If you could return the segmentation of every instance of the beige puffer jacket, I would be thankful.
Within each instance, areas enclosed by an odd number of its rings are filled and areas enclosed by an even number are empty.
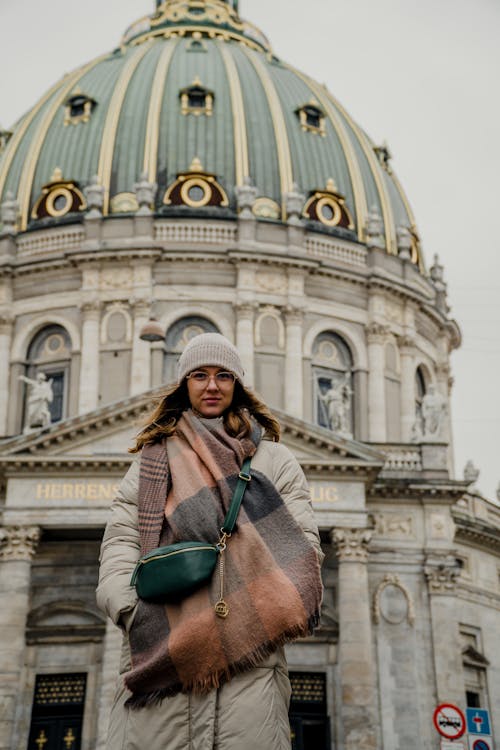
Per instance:
[[[107,750],[256,750],[290,750],[288,714],[290,691],[284,649],[279,649],[258,667],[236,677],[219,689],[203,696],[180,694],[164,700],[159,706],[148,707],[133,711],[123,706],[129,694],[120,676],[109,723]],[[101,551],[101,563],[97,596],[97,603],[124,632],[120,674],[129,670],[130,662],[127,633],[133,619],[137,595],[130,585],[130,578],[140,553],[137,505],[140,456],[138,456],[123,479],[111,508],[111,516],[105,531]],[[252,467],[266,475],[273,483],[283,498],[288,508],[322,559],[318,532],[304,475],[294,455],[283,444],[262,440],[252,461]]]

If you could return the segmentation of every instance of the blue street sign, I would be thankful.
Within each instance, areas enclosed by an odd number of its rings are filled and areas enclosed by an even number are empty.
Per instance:
[[[491,735],[490,723],[488,710],[477,708],[466,708],[466,712],[467,732],[472,735]]]

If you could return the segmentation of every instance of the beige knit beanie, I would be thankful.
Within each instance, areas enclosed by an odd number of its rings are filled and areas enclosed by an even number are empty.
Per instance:
[[[193,337],[187,344],[178,361],[178,380],[179,384],[191,371],[204,366],[217,366],[233,373],[243,385],[244,373],[239,353],[234,345],[222,335],[217,333],[204,333]]]

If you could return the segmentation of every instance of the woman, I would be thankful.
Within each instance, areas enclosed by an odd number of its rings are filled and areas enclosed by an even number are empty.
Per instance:
[[[196,336],[188,343],[178,362],[178,384],[170,389],[151,416],[131,452],[138,454],[121,484],[104,535],[97,597],[99,605],[125,633],[119,686],[111,712],[107,750],[285,750],[290,748],[288,709],[290,693],[283,643],[310,634],[318,619],[322,592],[319,568],[321,549],[305,478],[295,458],[279,441],[280,426],[265,405],[243,386],[243,369],[237,349],[221,334],[209,333]],[[222,619],[213,608],[221,593],[218,569],[208,584],[177,602],[161,604],[139,600],[129,581],[138,558],[155,547],[184,540],[216,543],[235,488],[242,462],[252,455],[251,474],[235,528],[225,553],[224,597],[230,612]]]

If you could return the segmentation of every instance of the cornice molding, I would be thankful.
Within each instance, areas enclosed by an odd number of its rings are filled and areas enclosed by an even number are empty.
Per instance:
[[[500,528],[486,523],[482,519],[466,517],[453,508],[452,515],[456,527],[455,538],[456,540],[482,549],[486,548],[495,553],[500,554]]]
[[[379,500],[390,500],[404,498],[413,498],[433,504],[441,504],[452,505],[463,496],[467,486],[465,482],[449,480],[445,481],[431,478],[427,480],[413,481],[406,479],[397,479],[387,478],[382,482],[376,481],[369,491],[369,500],[375,502]]]

